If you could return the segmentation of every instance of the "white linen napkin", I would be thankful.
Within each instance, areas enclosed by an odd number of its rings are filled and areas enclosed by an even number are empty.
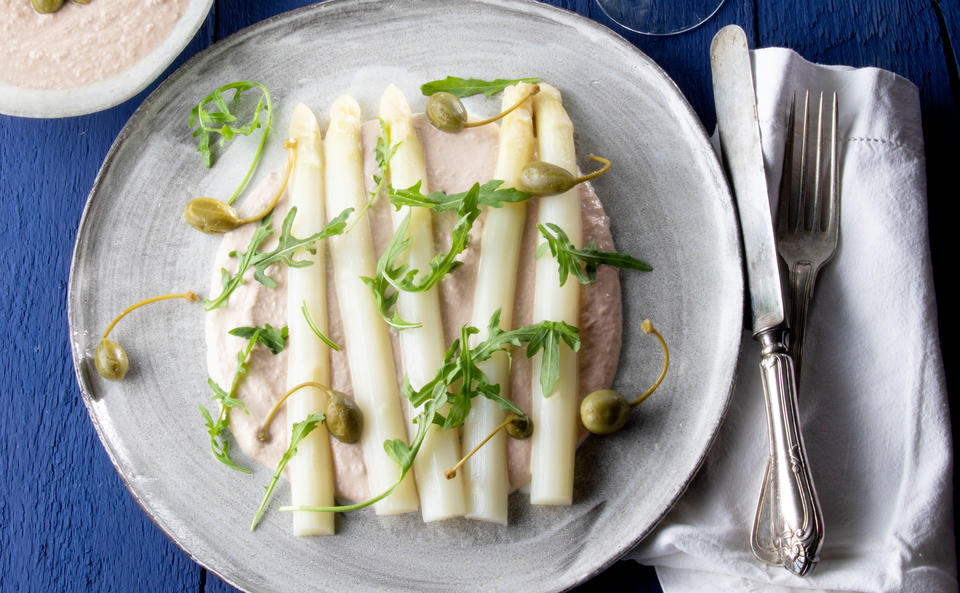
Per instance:
[[[766,422],[758,365],[760,349],[746,330],[733,399],[715,445],[689,489],[658,529],[627,557],[655,566],[665,593],[823,590],[936,593],[957,590],[952,493],[952,454],[950,421],[938,336],[927,232],[926,181],[918,89],[907,80],[881,69],[818,66],[807,62],[790,50],[772,48],[752,52],[761,129],[772,207],[776,207],[789,107],[795,91],[838,91],[841,177],[841,228],[838,255],[822,270],[808,317],[802,382],[799,388],[800,412],[807,453],[823,510],[825,534],[819,566],[804,579],[758,561],[750,553],[749,538],[767,457]]]

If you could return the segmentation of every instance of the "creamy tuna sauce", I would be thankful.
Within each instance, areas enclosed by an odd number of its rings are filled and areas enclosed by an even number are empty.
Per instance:
[[[189,4],[189,0],[93,0],[85,6],[68,0],[58,12],[40,15],[34,11],[29,0],[2,0],[0,7],[0,84],[33,89],[63,89],[79,87],[104,80],[125,70],[152,52],[169,35]]]
[[[249,271],[244,285],[231,295],[228,306],[206,314],[207,365],[210,376],[221,385],[228,386],[236,365],[236,355],[246,341],[226,333],[236,327],[269,324],[279,328],[286,324],[286,268],[275,267],[268,273],[280,286],[270,290],[256,282]],[[618,270],[603,265],[598,273],[597,282],[581,289],[580,335],[583,344],[579,356],[581,398],[593,390],[611,386],[615,374],[621,342],[621,308]],[[429,188],[450,193],[466,191],[476,182],[485,182],[493,177],[498,145],[498,127],[494,124],[465,130],[457,134],[445,134],[432,128],[421,115],[414,122],[424,148]],[[243,452],[269,467],[274,468],[286,447],[288,428],[283,408],[272,422],[273,441],[264,444],[256,438],[262,420],[286,389],[286,352],[274,356],[259,346],[254,350],[248,374],[238,392],[250,413],[231,412],[231,430]],[[447,344],[459,337],[459,328],[470,321],[484,216],[474,224],[469,245],[459,258],[465,263],[441,281],[443,316]],[[529,200],[513,320],[517,327],[531,323],[536,242],[537,200]],[[360,445],[347,445],[331,438],[337,477],[337,497],[357,502],[370,497]],[[602,250],[613,250],[608,220],[597,197],[588,183],[579,185],[584,239],[595,239]],[[236,259],[227,254],[245,250],[256,225],[248,225],[225,235],[217,250],[211,278],[211,294],[220,294],[221,268],[236,271]],[[513,400],[527,413],[531,412],[531,364],[520,352],[514,354],[511,387]],[[511,488],[516,488],[529,481],[530,440],[507,439]],[[382,252],[393,233],[388,200],[378,199],[369,214],[377,254]],[[246,198],[240,215],[258,211],[275,193],[282,179],[274,172]],[[367,122],[362,130],[368,192],[373,190],[372,174],[376,171],[374,148],[379,129],[377,122]],[[337,344],[344,344],[332,269],[328,269],[329,335]],[[332,352],[331,369],[332,387],[349,395],[352,391],[345,352]],[[436,250],[448,250],[455,213],[448,212],[434,217]],[[285,196],[278,205],[273,221],[277,230],[289,207]],[[398,343],[394,335],[394,353],[399,382],[403,373]],[[415,413],[404,400],[408,421]]]

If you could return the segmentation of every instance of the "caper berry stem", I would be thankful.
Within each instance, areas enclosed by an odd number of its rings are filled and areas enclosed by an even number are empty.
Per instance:
[[[599,169],[586,175],[577,177],[574,184],[578,184],[593,179],[607,172],[611,166],[611,162],[607,159],[593,154],[589,154],[588,158],[595,161],[603,163],[603,166]]]
[[[527,416],[519,416],[514,413],[510,413],[507,418],[488,435],[471,451],[459,461],[456,465],[449,469],[445,470],[444,475],[448,480],[456,477],[457,472],[466,462],[472,456],[501,430],[505,429],[515,422],[520,421],[525,422],[524,427],[528,428],[531,421]],[[520,436],[514,438],[529,438],[531,431],[527,431]]]
[[[246,218],[240,219],[238,226],[258,221],[262,219],[273,210],[280,198],[284,194],[296,162],[296,150],[297,140],[294,138],[287,138],[284,142],[283,146],[288,152],[287,166],[284,174],[283,183],[267,207],[254,216]]]
[[[659,341],[664,353],[664,359],[662,369],[659,376],[649,389],[629,404],[632,407],[638,405],[653,393],[659,386],[665,378],[669,364],[669,350],[664,338],[654,327],[650,319],[645,319],[641,325],[641,330],[647,334],[653,334]]]
[[[269,431],[270,425],[274,417],[281,407],[292,394],[306,387],[313,387],[322,391],[329,397],[335,393],[332,389],[325,385],[318,382],[308,381],[296,385],[288,390],[273,406],[267,415],[258,433],[258,439],[262,442],[269,442],[270,438]]]
[[[199,297],[192,290],[184,293],[178,293],[162,295],[149,298],[134,304],[123,310],[112,322],[107,328],[101,339],[106,339],[112,330],[122,318],[131,312],[139,308],[152,303],[165,300],[181,298],[191,302],[199,301]]]
[[[539,85],[532,85],[526,93],[516,102],[510,107],[499,114],[493,117],[482,120],[465,122],[463,126],[465,128],[482,126],[498,120],[504,117],[522,105],[528,99],[539,92],[540,88]]]

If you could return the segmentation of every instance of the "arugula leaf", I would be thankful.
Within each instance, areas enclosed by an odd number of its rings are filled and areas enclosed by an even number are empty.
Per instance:
[[[389,325],[399,330],[420,327],[419,323],[405,321],[394,311],[399,291],[418,292],[429,290],[444,276],[460,265],[456,258],[467,246],[473,224],[480,213],[479,206],[501,207],[505,203],[514,203],[531,199],[530,195],[513,188],[501,188],[503,181],[491,180],[482,185],[476,184],[465,192],[452,194],[436,191],[426,195],[422,193],[420,181],[408,188],[398,190],[389,187],[390,201],[398,210],[404,206],[429,208],[437,212],[457,210],[458,220],[452,231],[452,242],[450,250],[445,254],[438,254],[430,261],[430,272],[418,279],[419,270],[410,268],[406,263],[398,263],[411,244],[406,232],[410,222],[409,215],[400,223],[378,262],[376,278],[361,278],[371,289],[382,317]]]
[[[526,350],[526,356],[531,359],[538,351],[543,350],[543,356],[541,365],[540,384],[544,397],[550,397],[559,375],[559,346],[561,339],[575,352],[579,351],[580,343],[576,336],[568,331],[569,326],[562,322],[545,321],[540,324],[540,328],[528,342]]]
[[[428,96],[438,92],[445,91],[461,98],[482,93],[488,98],[510,86],[521,82],[528,83],[537,83],[540,79],[536,77],[532,77],[513,79],[499,79],[488,81],[472,78],[464,78],[449,76],[444,79],[424,83],[420,88],[423,95]]]
[[[232,276],[225,268],[221,268],[221,275],[223,286],[221,293],[214,299],[204,299],[204,310],[209,311],[225,306],[231,293],[243,283],[244,274],[251,264],[257,251],[265,240],[274,233],[271,226],[272,212],[258,224],[251,238],[246,251],[239,254],[232,252],[231,256],[238,257],[238,269]]]
[[[221,147],[238,135],[247,136],[263,126],[264,131],[250,167],[240,184],[226,204],[232,204],[248,182],[259,161],[271,128],[273,109],[269,92],[262,84],[250,81],[238,81],[221,86],[202,99],[190,112],[188,118],[188,126],[192,131],[192,137],[198,138],[196,150],[200,152],[204,166],[208,168],[212,166],[213,156],[211,141],[216,137],[216,146]],[[251,89],[261,90],[261,94],[250,120],[243,124],[235,124],[238,118],[236,112],[241,106],[241,93]],[[222,94],[232,90],[234,94],[229,104]],[[260,117],[265,110],[267,115],[266,123],[262,123]]]
[[[353,208],[346,209],[333,219],[322,230],[301,240],[292,235],[291,228],[298,209],[294,206],[289,211],[282,224],[278,245],[272,251],[258,254],[253,259],[256,280],[268,288],[273,288],[278,285],[274,280],[265,274],[266,269],[273,264],[285,264],[289,267],[301,268],[312,264],[311,260],[295,260],[294,256],[301,249],[313,253],[316,241],[342,234],[346,226],[346,220]]]
[[[232,335],[246,339],[256,338],[259,342],[270,350],[274,356],[284,349],[289,333],[288,327],[285,326],[279,330],[275,329],[269,324],[265,324],[264,328],[254,327],[238,327],[227,332]]]
[[[419,181],[408,189],[392,189],[390,196],[391,203],[399,210],[401,206],[423,207],[430,208],[436,212],[460,210],[463,202],[469,192],[450,194],[438,191],[425,195],[420,190],[421,182]],[[529,199],[533,196],[514,188],[500,188],[504,181],[498,180],[491,180],[479,186],[477,201],[479,205],[499,208],[505,203],[512,203],[521,202]]]
[[[230,458],[229,451],[230,443],[222,436],[223,432],[229,429],[229,409],[238,408],[249,414],[243,402],[235,396],[240,383],[247,373],[250,353],[259,339],[259,329],[248,340],[245,346],[238,352],[236,369],[233,376],[229,392],[220,387],[212,378],[208,378],[208,385],[213,393],[212,399],[220,403],[220,411],[215,422],[210,412],[201,403],[199,407],[204,420],[210,439],[210,447],[215,457],[222,463],[232,468],[245,473],[250,473],[249,469],[238,465]]]
[[[401,467],[412,465],[415,455],[410,447],[403,441],[399,439],[384,441],[384,449],[387,455]]]
[[[215,457],[223,464],[244,473],[250,473],[250,470],[235,463],[230,457],[229,453],[230,443],[224,439],[218,438],[220,434],[228,425],[219,419],[215,422],[206,407],[200,404],[199,409],[204,418],[205,424],[210,435],[210,443],[211,449]]]
[[[446,254],[436,254],[429,263],[431,269],[429,274],[419,280],[415,279],[420,271],[416,269],[408,269],[402,274],[391,274],[391,268],[387,266],[387,279],[394,287],[407,292],[422,292],[430,289],[445,275],[460,266],[462,262],[455,259],[466,247],[469,242],[471,229],[474,222],[481,212],[478,205],[479,185],[475,183],[463,198],[458,209],[458,220],[451,232],[451,246]],[[406,225],[400,225],[405,229]]]
[[[283,454],[269,483],[265,488],[265,495],[254,517],[250,527],[251,531],[255,530],[260,521],[267,503],[286,465],[298,452],[297,447],[320,423],[325,422],[325,415],[321,413],[314,413],[309,415],[302,421],[293,424],[289,446]]]
[[[349,232],[359,221],[371,206],[386,184],[386,179],[389,172],[389,163],[399,147],[401,143],[391,144],[389,131],[384,120],[378,117],[381,133],[376,142],[375,151],[375,157],[379,170],[379,174],[374,174],[373,179],[376,184],[374,190],[370,192],[370,196],[368,200],[358,212],[357,215],[347,228],[345,232]]]
[[[395,306],[398,296],[395,290],[410,292],[422,292],[430,289],[444,276],[462,264],[456,258],[466,247],[470,239],[470,231],[475,220],[481,214],[478,206],[479,184],[475,184],[459,201],[458,220],[452,231],[452,241],[450,249],[444,254],[436,254],[429,263],[431,270],[418,280],[419,269],[410,268],[406,263],[395,263],[403,258],[412,241],[406,236],[411,214],[407,215],[397,227],[387,247],[378,261],[376,278],[361,278],[372,290],[381,315],[387,323],[398,329],[407,329],[421,324],[403,321],[396,312],[390,314],[390,309]]]
[[[596,279],[597,268],[601,264],[605,264],[620,268],[644,271],[651,271],[652,267],[644,262],[629,255],[616,252],[604,252],[597,249],[596,242],[592,240],[582,249],[577,249],[569,239],[565,232],[557,225],[552,223],[546,223],[546,225],[538,224],[537,228],[547,241],[538,248],[537,257],[541,256],[547,247],[558,263],[560,287],[564,285],[569,274],[573,274],[583,284],[592,284]]]
[[[204,420],[204,424],[210,437],[210,447],[215,457],[226,466],[250,474],[250,470],[236,464],[230,457],[229,452],[230,444],[222,434],[229,429],[229,409],[238,408],[249,414],[243,401],[237,397],[239,386],[249,371],[249,364],[252,351],[258,343],[263,344],[275,355],[282,351],[287,337],[287,327],[277,330],[266,324],[265,328],[253,327],[244,327],[236,328],[228,333],[245,338],[248,342],[237,352],[237,365],[232,378],[229,390],[225,390],[211,378],[208,378],[208,385],[213,393],[212,399],[219,403],[220,411],[215,421],[206,406],[198,405]]]
[[[404,275],[408,268],[406,263],[394,268],[391,263],[400,256],[410,246],[410,240],[406,236],[406,230],[409,226],[410,216],[406,216],[397,228],[389,243],[378,261],[376,278],[361,276],[361,280],[370,288],[373,293],[378,310],[387,324],[399,330],[421,327],[420,323],[408,322],[402,319],[396,311],[390,312],[396,306],[399,294],[389,282],[388,276]],[[388,266],[392,267],[388,273]]]
[[[243,284],[244,274],[252,265],[255,271],[254,278],[268,288],[274,288],[278,284],[264,273],[268,266],[275,264],[285,264],[291,267],[303,267],[311,265],[310,260],[295,260],[294,256],[300,248],[312,253],[316,242],[326,238],[344,233],[347,218],[352,211],[351,207],[346,209],[333,219],[320,231],[306,238],[298,239],[290,231],[297,211],[296,207],[292,207],[283,221],[278,246],[269,252],[257,252],[263,243],[273,232],[271,225],[272,213],[263,219],[256,228],[246,251],[239,254],[233,251],[230,255],[238,257],[239,263],[237,271],[231,275],[226,269],[222,269],[223,288],[221,294],[213,299],[204,299],[204,308],[208,311],[224,306],[234,290]]]
[[[472,399],[479,395],[495,401],[503,409],[523,415],[513,402],[499,395],[499,385],[492,385],[478,365],[491,358],[494,353],[510,345],[519,346],[527,342],[526,356],[531,357],[542,349],[552,356],[545,356],[541,366],[540,382],[546,394],[552,393],[559,373],[559,357],[552,354],[558,352],[560,340],[565,341],[575,352],[580,348],[579,329],[562,322],[546,321],[504,332],[499,327],[500,310],[491,317],[486,339],[472,348],[468,347],[470,336],[480,333],[476,328],[465,326],[461,329],[461,337],[455,341],[445,355],[443,364],[433,379],[415,391],[406,381],[403,387],[403,393],[416,408],[444,393],[450,404],[447,417],[442,424],[444,428],[454,428],[460,426],[470,410]]]
[[[328,337],[322,333],[315,323],[310,314],[305,299],[302,303],[301,311],[307,324],[319,339],[335,351],[340,351],[340,347]]]

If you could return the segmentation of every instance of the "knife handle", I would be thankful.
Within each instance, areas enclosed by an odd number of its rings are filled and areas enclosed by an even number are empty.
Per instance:
[[[763,346],[760,365],[767,416],[770,453],[752,534],[751,545],[755,556],[765,562],[782,565],[791,572],[799,576],[807,574],[818,562],[823,535],[822,514],[810,471],[802,438],[797,410],[796,385],[793,362],[782,343],[781,330],[776,328],[754,336]]]

